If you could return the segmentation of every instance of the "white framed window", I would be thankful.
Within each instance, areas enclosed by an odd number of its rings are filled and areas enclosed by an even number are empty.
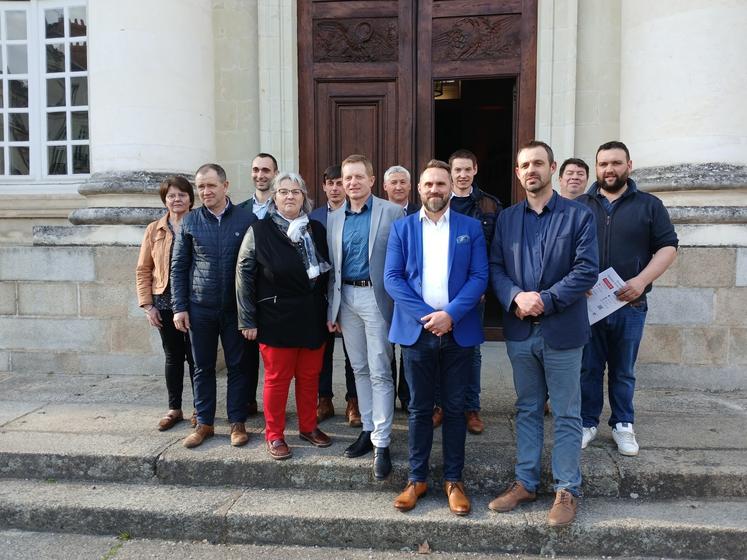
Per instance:
[[[85,0],[31,0],[27,1],[0,1],[0,79],[2,83],[0,98],[0,183],[27,182],[31,180],[46,182],[84,176],[90,174],[90,150],[88,96],[88,50],[87,6]]]

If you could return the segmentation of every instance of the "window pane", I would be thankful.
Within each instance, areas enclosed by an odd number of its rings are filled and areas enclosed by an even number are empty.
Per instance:
[[[10,107],[19,108],[24,108],[28,107],[28,80],[8,80],[8,85],[10,97]]]
[[[56,107],[65,105],[65,79],[63,78],[47,79],[47,107]]]
[[[9,123],[9,141],[21,141],[25,142],[29,140],[29,117],[28,113],[8,113]]]
[[[90,173],[89,156],[89,146],[85,145],[86,146],[72,146],[73,152],[73,173]]]
[[[86,9],[83,5],[78,7],[71,7],[69,10],[69,21],[70,25],[69,32],[69,36],[73,37],[82,36],[86,36]]]
[[[5,150],[2,148],[0,148],[0,175],[5,175]]]
[[[45,10],[46,29],[45,34],[46,38],[56,38],[64,36],[64,10],[62,9]]]
[[[10,175],[29,175],[29,147],[9,147],[10,169]]]
[[[27,45],[7,45],[7,74],[26,74],[28,71]]]
[[[88,126],[88,111],[71,112],[71,127],[72,129],[71,140],[81,140],[88,139],[89,135]]]
[[[62,175],[67,174],[67,159],[66,146],[48,146],[48,175]]]
[[[71,104],[74,106],[88,105],[87,86],[87,77],[70,77],[71,97]]]
[[[4,141],[4,116],[1,112],[0,115],[0,142]],[[4,166],[0,166],[0,173],[2,173],[4,168]],[[2,152],[2,148],[0,148],[0,152]]]
[[[47,113],[47,139],[50,141],[65,140],[67,139],[66,132],[66,113],[64,112]]]
[[[22,40],[26,39],[26,13],[23,11],[10,11],[6,13],[6,39],[15,40]]]
[[[46,67],[48,73],[57,72],[65,72],[65,61],[64,44],[60,43],[61,44],[52,44],[46,45],[46,50],[47,62]]]
[[[71,58],[70,71],[82,71],[87,70],[87,46],[85,42],[72,42],[70,45],[70,56]]]

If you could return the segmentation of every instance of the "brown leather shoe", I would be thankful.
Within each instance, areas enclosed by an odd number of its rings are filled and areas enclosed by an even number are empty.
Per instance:
[[[352,398],[352,397],[348,399],[345,413],[348,424],[352,427],[361,427],[362,425],[361,415],[358,406],[358,402],[357,398]]]
[[[175,409],[170,409],[164,417],[159,420],[158,427],[158,431],[165,431],[173,427],[179,421],[183,420],[183,414],[181,410]]]
[[[284,440],[280,439],[271,442],[267,440],[267,449],[268,453],[273,459],[278,460],[284,460],[292,457],[292,452]]]
[[[462,482],[456,482],[448,481],[444,483],[444,490],[448,500],[451,512],[461,516],[469,514],[471,508],[470,501],[465,492],[464,485]]]
[[[334,416],[335,414],[333,403],[331,398],[327,397],[319,397],[317,409],[317,422],[319,423],[325,420]]]
[[[329,436],[328,436],[317,427],[311,432],[299,432],[299,437],[304,440],[307,441],[316,447],[323,448],[331,446],[332,442]]]
[[[242,446],[247,444],[249,440],[249,436],[246,431],[245,424],[242,422],[231,423],[231,428],[230,437],[231,445],[237,447]]]
[[[249,417],[253,417],[258,415],[258,404],[256,400],[252,401],[250,401],[247,405],[247,414]]]
[[[442,425],[444,416],[443,410],[440,406],[435,406],[433,412],[432,421],[434,430]]]
[[[403,512],[408,511],[414,508],[419,498],[426,494],[428,488],[426,482],[421,482],[409,481],[401,493],[398,495],[393,504],[396,509]]]
[[[197,423],[198,424],[193,432],[182,441],[185,448],[193,448],[202,444],[204,440],[214,436],[214,427],[211,425],[206,425]]]
[[[465,413],[467,424],[467,428],[470,433],[477,435],[481,434],[484,430],[485,426],[484,423],[480,417],[479,411],[469,411]]]
[[[536,500],[536,493],[527,491],[520,481],[514,481],[503,493],[489,503],[488,507],[493,511],[500,512],[507,512],[512,510],[519,504]]]
[[[575,520],[577,507],[577,500],[575,496],[565,489],[561,489],[556,493],[556,497],[553,505],[548,514],[548,524],[553,527],[564,527],[570,525]]]
[[[195,428],[197,425],[197,415],[196,410],[193,410],[192,417],[191,415],[190,421],[192,428]]]

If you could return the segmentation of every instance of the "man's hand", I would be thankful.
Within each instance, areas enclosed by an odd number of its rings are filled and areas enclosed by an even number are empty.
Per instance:
[[[544,306],[540,294],[537,292],[520,292],[515,296],[514,301],[517,307],[516,316],[522,319],[527,316],[540,316],[544,311]]]
[[[159,328],[163,327],[162,323],[162,319],[159,310],[155,306],[151,306],[150,309],[145,311],[147,320],[151,326]]]
[[[183,311],[174,314],[173,320],[175,328],[180,331],[186,333],[190,328],[190,323],[189,314],[187,311]]]
[[[439,337],[451,331],[453,327],[453,323],[452,319],[448,313],[444,311],[436,311],[421,318],[420,320],[426,330]]]
[[[338,332],[342,332],[339,322],[327,321],[327,327],[329,332],[332,333]]]
[[[621,289],[617,292],[616,296],[620,301],[631,302],[639,298],[642,294],[646,287],[645,281],[636,276],[636,277],[629,279]]]
[[[258,329],[255,328],[251,329],[241,329],[241,333],[245,339],[250,340],[248,341],[256,340],[257,336],[257,330]]]

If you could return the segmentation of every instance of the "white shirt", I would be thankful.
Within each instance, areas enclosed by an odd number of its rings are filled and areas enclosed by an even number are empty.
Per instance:
[[[449,223],[450,212],[448,208],[435,224],[425,213],[425,208],[421,208],[419,214],[422,230],[423,252],[423,263],[422,296],[424,301],[436,310],[441,310],[449,303],[448,282]]]

